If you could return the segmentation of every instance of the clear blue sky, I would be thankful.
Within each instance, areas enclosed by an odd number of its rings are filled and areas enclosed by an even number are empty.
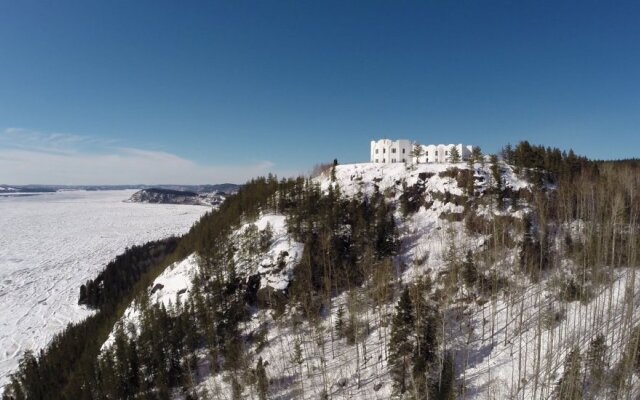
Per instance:
[[[255,1],[202,2],[162,1],[0,1],[0,183],[89,183],[94,168],[102,172],[95,183],[127,183],[132,180],[162,181],[241,180],[250,175],[271,169],[282,174],[309,170],[315,163],[338,158],[342,163],[367,160],[369,140],[382,137],[414,139],[424,143],[461,142],[480,145],[486,152],[494,152],[507,143],[522,140],[570,149],[594,158],[640,157],[640,2],[578,1],[383,1]],[[138,160],[152,170],[155,163],[178,165],[160,175],[126,175],[119,163],[134,168]]]

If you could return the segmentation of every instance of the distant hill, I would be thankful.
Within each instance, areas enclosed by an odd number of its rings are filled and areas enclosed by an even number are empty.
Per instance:
[[[126,201],[136,203],[176,204],[192,205],[217,206],[224,201],[227,195],[225,192],[221,191],[197,193],[193,191],[187,191],[159,188],[142,189],[134,194]]]
[[[14,185],[0,184],[0,193],[34,193],[55,192],[61,190],[86,190],[90,191],[111,190],[149,189],[162,189],[178,191],[182,191],[200,193],[211,193],[220,192],[228,194],[236,192],[242,185],[228,183],[221,184],[185,185],[172,184],[152,185],[137,184],[133,185]]]
[[[0,193],[37,193],[54,192],[58,190],[52,187],[37,185],[32,185],[18,186],[14,185],[8,186],[10,185],[0,185]]]
[[[237,191],[241,186],[236,184],[226,183],[221,184],[192,185],[154,185],[152,188],[156,189],[156,188],[173,190],[182,191],[190,191],[198,193],[206,193],[221,192],[229,194]],[[151,188],[150,187],[140,187],[141,189],[146,188]]]

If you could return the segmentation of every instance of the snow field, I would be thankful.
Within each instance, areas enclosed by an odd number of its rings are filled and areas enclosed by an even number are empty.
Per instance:
[[[123,203],[134,191],[68,191],[16,197],[0,197],[0,302],[2,309],[0,316],[0,388],[8,381],[8,376],[17,366],[19,358],[25,350],[38,350],[44,347],[52,337],[69,323],[79,321],[92,313],[84,307],[77,305],[80,285],[92,278],[111,260],[130,246],[186,232],[209,208],[200,206],[154,205]]]

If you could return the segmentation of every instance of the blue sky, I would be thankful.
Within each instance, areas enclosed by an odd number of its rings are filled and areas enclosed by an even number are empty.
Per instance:
[[[594,158],[622,158],[640,156],[640,2],[572,1],[369,1],[365,2],[259,1],[200,2],[130,1],[0,1],[0,183],[186,183],[236,181],[269,171],[284,175],[308,171],[316,163],[336,159],[342,162],[366,161],[370,139],[384,137],[413,139],[424,143],[457,142],[476,144],[493,153],[506,143],[522,140],[570,149]]]

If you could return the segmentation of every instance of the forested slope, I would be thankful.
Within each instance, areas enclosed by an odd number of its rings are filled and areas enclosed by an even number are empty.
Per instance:
[[[107,317],[96,315],[95,339],[80,341],[87,349],[70,365],[53,347],[37,357],[26,357],[4,398],[381,398],[526,398],[530,399],[635,398],[640,394],[638,276],[640,166],[635,162],[594,162],[575,155],[522,142],[513,148],[506,146],[500,157],[481,158],[458,164],[381,165],[375,164],[334,165],[312,179],[255,179],[204,218],[180,241],[175,252],[143,277]],[[71,327],[60,337],[78,337],[81,327]]]

